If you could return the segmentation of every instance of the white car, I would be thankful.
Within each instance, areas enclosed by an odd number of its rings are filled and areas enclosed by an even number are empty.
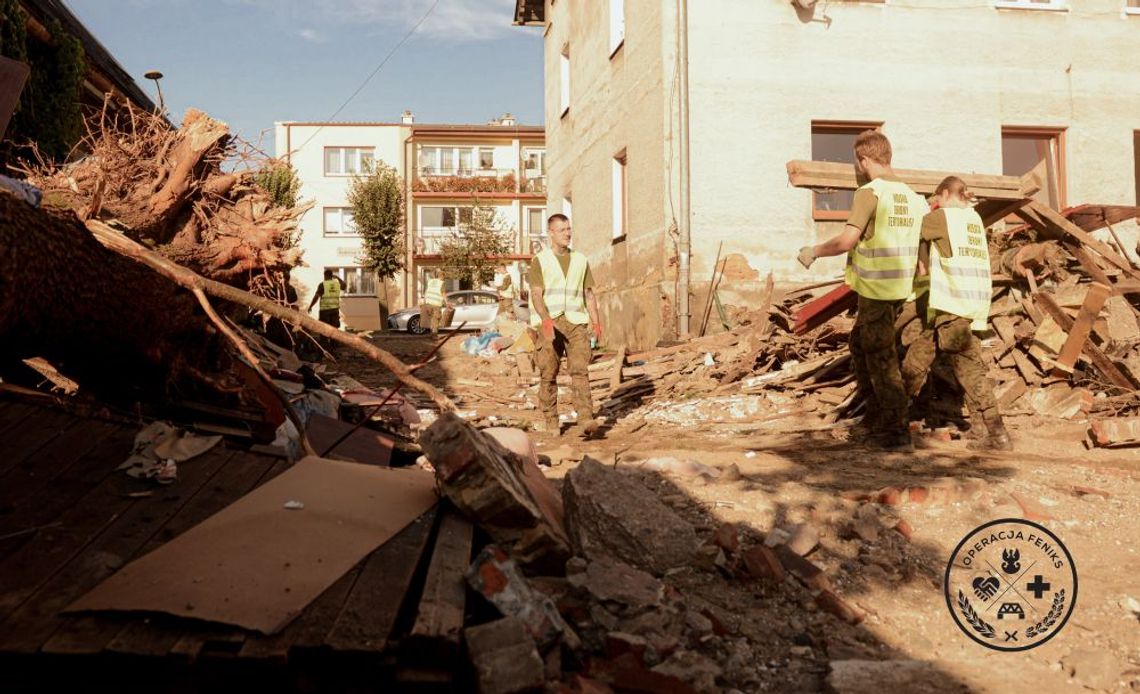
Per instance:
[[[476,330],[493,327],[498,313],[499,298],[495,292],[480,290],[461,290],[447,294],[447,301],[454,306],[454,314],[449,325],[440,327],[443,329],[454,329],[466,322],[464,329]],[[421,323],[419,306],[398,311],[388,317],[388,327],[392,330],[405,330],[414,334],[422,334],[428,332],[429,328]],[[516,302],[515,306],[516,316],[525,321],[528,315],[526,303]]]

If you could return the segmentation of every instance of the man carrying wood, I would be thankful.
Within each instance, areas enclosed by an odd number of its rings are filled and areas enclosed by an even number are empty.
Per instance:
[[[539,332],[535,356],[540,372],[539,399],[545,418],[546,430],[553,433],[561,431],[557,410],[557,377],[562,356],[566,356],[572,380],[571,392],[578,417],[577,434],[588,437],[597,431],[597,424],[594,419],[588,372],[590,357],[590,323],[595,337],[600,340],[602,329],[588,261],[582,253],[570,250],[571,226],[567,216],[553,213],[548,220],[550,246],[534,256],[529,273],[531,303],[530,326]]]
[[[853,370],[866,403],[865,426],[874,442],[889,450],[913,450],[908,427],[908,402],[900,372],[894,324],[903,303],[912,293],[922,218],[929,211],[926,201],[895,175],[891,166],[892,152],[888,139],[879,131],[869,130],[858,135],[854,144],[856,171],[871,181],[856,190],[851,212],[843,232],[822,244],[800,248],[798,259],[807,269],[816,258],[847,254],[846,282],[859,295],[856,322],[850,336]]]
[[[986,433],[967,444],[971,450],[1012,450],[1012,443],[1001,416],[987,372],[980,341],[973,331],[986,330],[992,294],[990,259],[983,220],[970,205],[966,183],[956,176],[949,176],[935,190],[936,209],[925,217],[922,224],[919,254],[919,274],[929,279],[929,294],[918,301],[923,330],[910,346],[902,363],[901,371],[908,396],[914,397],[922,387],[937,356],[941,354],[946,357],[965,393],[966,403],[974,421],[980,420]]]
[[[340,328],[340,300],[341,294],[346,288],[344,281],[335,275],[331,269],[325,269],[323,275],[324,279],[317,289],[307,309],[310,313],[312,308],[319,300],[319,320],[336,328]]]

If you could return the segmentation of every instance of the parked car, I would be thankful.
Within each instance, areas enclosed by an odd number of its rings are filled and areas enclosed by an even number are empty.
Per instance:
[[[449,325],[440,327],[443,329],[454,329],[466,322],[464,329],[476,330],[493,327],[498,313],[498,297],[495,292],[480,290],[461,290],[447,294],[447,299],[456,309]],[[392,330],[405,330],[414,334],[422,334],[428,332],[429,328],[421,323],[420,308],[416,306],[391,314],[388,319],[388,327]],[[525,321],[528,315],[526,302],[516,302],[516,316]]]

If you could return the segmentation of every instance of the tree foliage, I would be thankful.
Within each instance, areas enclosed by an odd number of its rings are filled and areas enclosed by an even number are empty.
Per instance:
[[[52,40],[50,45],[28,37],[26,30],[27,16],[17,0],[0,0],[0,54],[29,64],[31,73],[5,137],[19,144],[34,142],[43,156],[57,160],[64,159],[84,134],[84,126],[80,102],[80,91],[86,70],[85,55],[81,42],[66,32],[57,20],[47,21],[46,26]]]
[[[441,243],[442,267],[446,278],[460,281],[465,286],[481,286],[493,282],[496,267],[502,263],[496,257],[507,253],[511,247],[509,235],[510,231],[498,216],[494,207],[481,205],[477,199],[473,199],[472,205],[460,210],[460,221],[469,220]]]
[[[269,194],[275,206],[290,209],[296,206],[298,200],[301,182],[296,170],[288,162],[280,161],[274,161],[254,174],[254,182]]]
[[[403,241],[405,205],[403,181],[394,168],[377,161],[372,168],[362,176],[354,176],[349,187],[348,200],[353,212],[354,224],[363,241],[363,249],[360,263],[375,272],[382,281],[393,278],[404,267],[404,246]]]

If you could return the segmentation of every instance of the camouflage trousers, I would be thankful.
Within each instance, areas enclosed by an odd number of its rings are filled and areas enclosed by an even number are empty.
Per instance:
[[[896,342],[895,321],[903,302],[875,300],[859,296],[855,323],[850,335],[850,347],[854,374],[866,404],[870,429],[876,433],[889,433],[907,430],[908,402],[901,377]]]
[[[588,370],[591,354],[589,340],[589,326],[570,323],[563,315],[554,320],[555,334],[553,343],[546,340],[539,330],[536,345],[535,361],[540,373],[539,400],[542,411],[548,419],[557,418],[557,386],[556,381],[562,356],[566,357],[572,381],[571,390],[573,402],[578,414],[578,422],[584,422],[594,417],[593,412]]]
[[[426,329],[430,329],[432,334],[437,334],[441,325],[442,313],[443,307],[426,304],[421,304],[421,317],[420,326]]]
[[[906,395],[913,397],[919,393],[937,357],[940,353],[948,362],[965,395],[965,402],[972,415],[980,415],[986,422],[995,419],[999,413],[983,355],[981,342],[971,329],[970,320],[942,312],[936,314],[932,322],[924,321],[923,330],[914,336],[901,366]]]

